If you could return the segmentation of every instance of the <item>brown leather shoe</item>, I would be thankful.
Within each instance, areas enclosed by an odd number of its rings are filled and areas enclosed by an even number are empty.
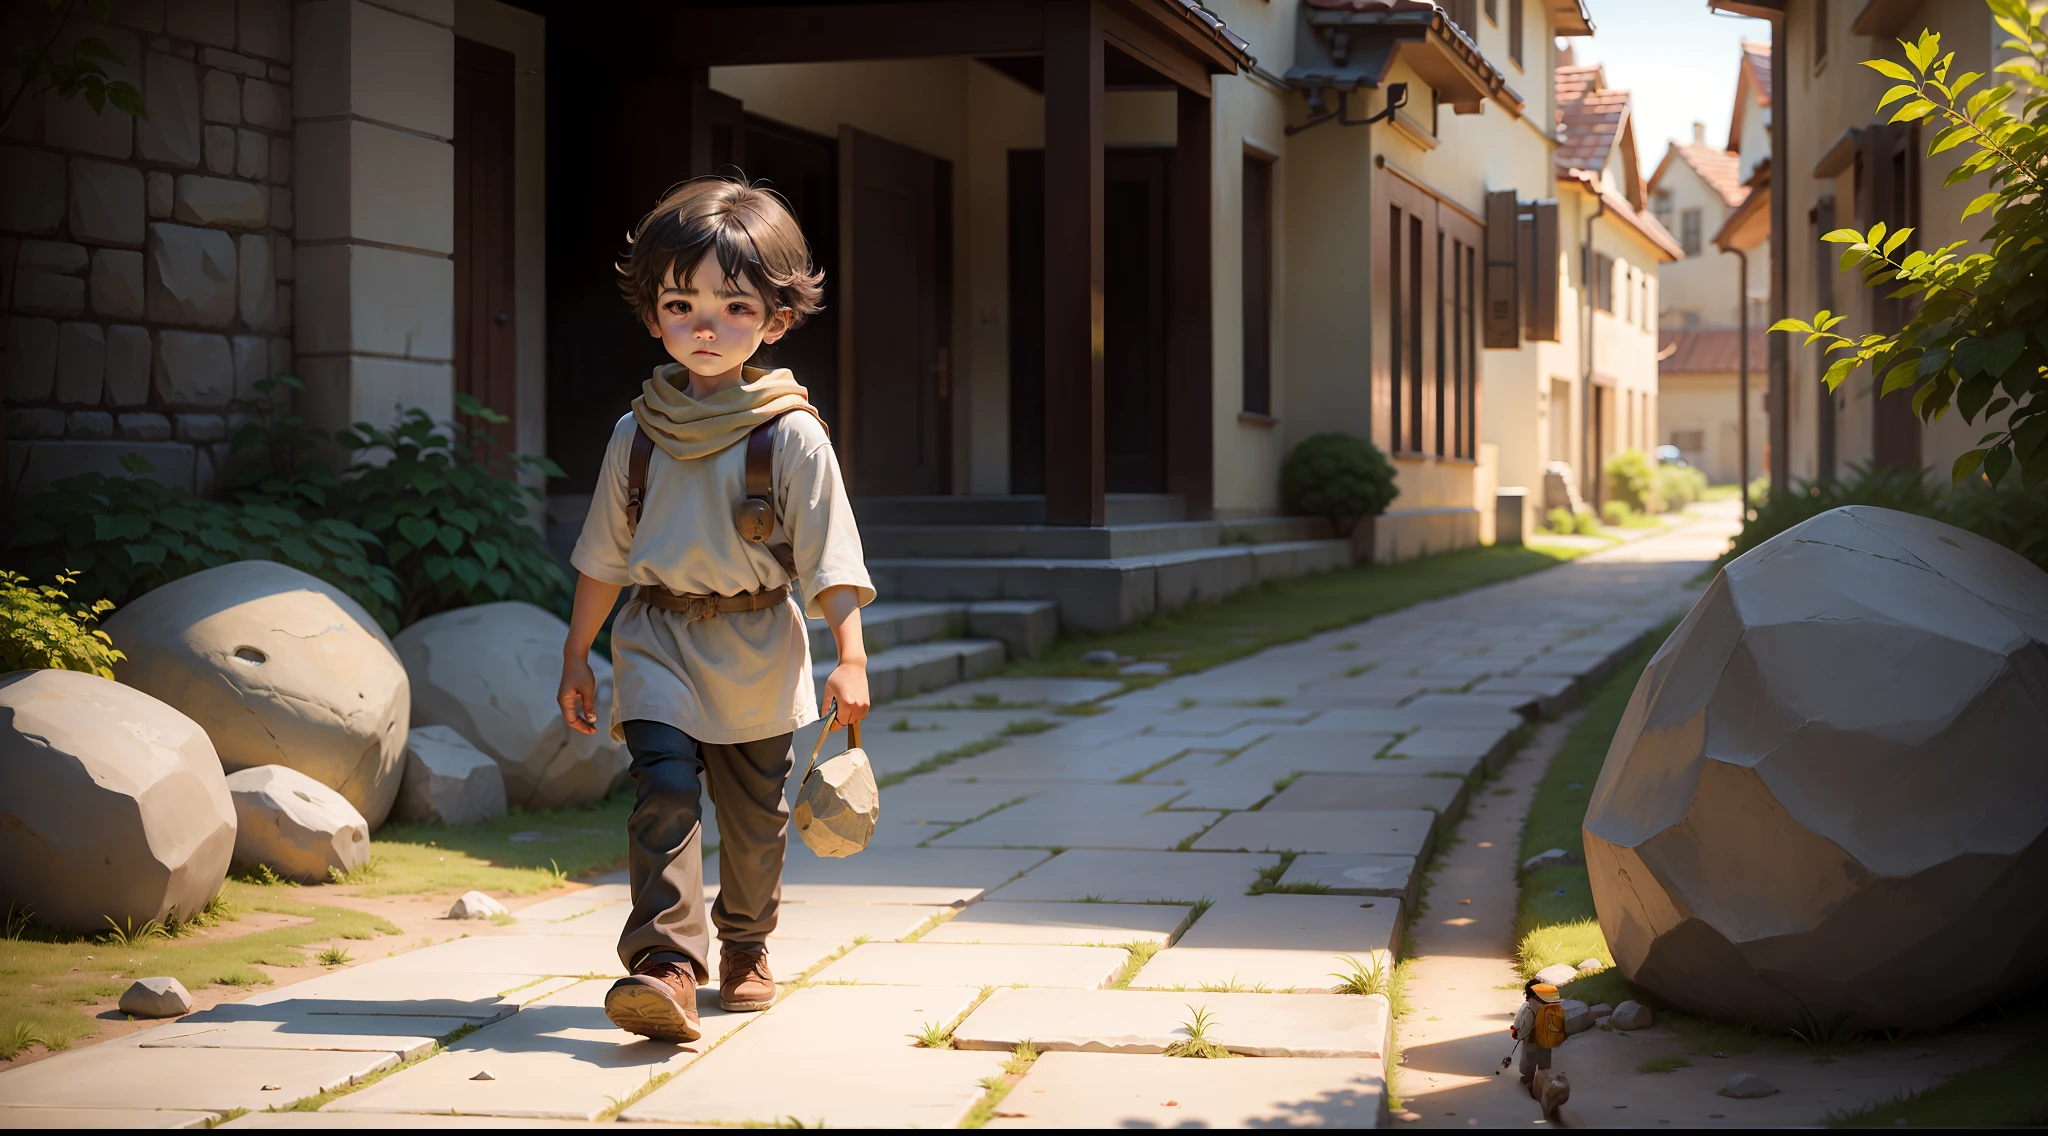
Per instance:
[[[775,999],[776,987],[767,963],[765,943],[722,943],[720,963],[720,1005],[728,1012],[760,1011],[771,1007]]]
[[[622,1030],[655,1039],[686,1042],[699,1039],[702,1033],[697,1008],[697,983],[691,963],[663,961],[643,964],[635,968],[633,974],[617,981],[607,993],[604,1006],[607,1017]]]

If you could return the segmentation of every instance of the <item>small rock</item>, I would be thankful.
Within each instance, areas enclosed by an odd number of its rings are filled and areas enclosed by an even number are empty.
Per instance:
[[[261,1091],[269,1092],[270,1091],[281,1091],[283,1086],[276,1084],[265,1084],[261,1086]]]
[[[1613,1009],[1608,1003],[1597,1003],[1589,1007],[1589,1013],[1596,1023],[1611,1016]]]
[[[1605,970],[1607,965],[1597,958],[1589,958],[1579,963],[1577,969],[1580,974],[1596,973]]]
[[[1763,1097],[1779,1093],[1779,1089],[1756,1074],[1748,1072],[1742,1072],[1731,1077],[1719,1091],[1721,1095],[1737,1099],[1750,1099]]]
[[[1115,665],[1123,661],[1122,656],[1113,650],[1097,649],[1085,653],[1081,657],[1081,661],[1088,664]]]
[[[481,919],[509,913],[507,908],[495,899],[479,891],[472,890],[464,894],[451,906],[447,917],[453,919]]]
[[[1561,986],[1577,977],[1577,970],[1569,964],[1554,964],[1538,971],[1534,977],[1540,982]]]
[[[1522,871],[1526,873],[1549,867],[1562,866],[1575,866],[1581,862],[1579,856],[1562,849],[1552,848],[1531,857],[1522,864]]]
[[[325,883],[333,872],[348,873],[364,866],[369,860],[368,823],[344,795],[293,768],[281,765],[263,765],[234,772],[226,778],[238,819],[233,863],[246,871],[265,864],[282,876],[304,883]]]
[[[475,1081],[494,1081],[495,1077],[489,1070],[482,1070],[469,1079]]]
[[[1650,1008],[1632,1000],[1627,1000],[1616,1007],[1609,1018],[1609,1024],[1617,1030],[1630,1031],[1646,1028],[1653,1024],[1654,1018]]]
[[[1164,676],[1171,673],[1171,664],[1161,661],[1132,662],[1119,668],[1119,674],[1130,675]]]
[[[157,1018],[173,1017],[189,1013],[192,1008],[191,995],[176,977],[150,977],[136,980],[122,995],[118,1006],[122,1012],[136,1017]]]
[[[1565,1033],[1569,1036],[1584,1032],[1594,1025],[1595,1021],[1587,1004],[1582,1001],[1574,999],[1563,999],[1561,1004],[1565,1012]]]
[[[536,843],[555,842],[558,837],[539,831],[522,831],[506,837],[509,843]]]

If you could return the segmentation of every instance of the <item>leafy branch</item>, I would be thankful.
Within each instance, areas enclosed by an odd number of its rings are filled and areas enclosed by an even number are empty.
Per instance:
[[[1911,318],[1895,333],[1844,334],[1836,330],[1848,317],[1825,309],[1809,320],[1780,319],[1770,331],[1804,335],[1833,359],[1823,379],[1832,392],[1853,373],[1868,366],[1884,397],[1911,390],[1913,412],[1926,423],[1937,421],[1953,406],[1967,422],[1993,426],[1950,470],[1956,484],[1979,472],[1994,485],[2016,467],[2028,487],[2048,479],[2048,290],[2039,272],[2048,251],[2048,31],[2026,0],[1986,0],[1999,27],[2012,37],[2000,46],[2019,54],[1993,69],[2017,81],[1971,91],[1986,76],[1972,71],[1951,76],[1954,53],[1942,51],[1940,35],[1924,30],[1915,42],[1900,41],[1906,63],[1876,58],[1863,65],[1895,81],[1877,105],[1893,108],[1889,123],[1943,122],[1928,142],[1929,157],[1969,144],[1973,149],[1945,176],[1944,189],[1982,174],[1988,188],[1964,206],[1961,221],[1982,214],[1991,219],[1974,253],[1965,239],[1930,251],[1908,247],[1916,230],[1877,222],[1865,231],[1845,227],[1826,234],[1824,241],[1844,245],[1838,270],[1858,269],[1866,287],[1888,289],[1884,298],[1914,302]],[[2023,87],[2027,96],[2018,114],[2010,108]]]
[[[10,126],[17,111],[37,95],[53,90],[61,100],[82,97],[97,115],[108,105],[137,118],[148,117],[139,91],[129,82],[110,79],[98,60],[124,66],[127,62],[100,37],[82,36],[73,45],[70,59],[62,59],[51,53],[82,2],[96,20],[105,23],[110,17],[112,0],[44,0],[50,13],[62,12],[48,38],[40,47],[22,47],[15,52],[22,83],[0,109],[0,133]]]

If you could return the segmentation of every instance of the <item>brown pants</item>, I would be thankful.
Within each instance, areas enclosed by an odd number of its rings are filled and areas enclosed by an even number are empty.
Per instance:
[[[783,790],[794,763],[790,734],[726,745],[701,743],[668,724],[635,719],[624,724],[637,800],[629,821],[629,869],[633,906],[619,943],[620,960],[630,970],[649,953],[676,953],[689,959],[700,983],[709,980],[709,938],[704,909],[701,818],[703,790],[707,787],[719,822],[719,896],[709,915],[723,942],[763,942],[776,927],[789,812]]]

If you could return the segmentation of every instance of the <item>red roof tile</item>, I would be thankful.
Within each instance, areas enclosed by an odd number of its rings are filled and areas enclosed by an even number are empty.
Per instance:
[[[1559,180],[1574,182],[1589,192],[1596,193],[1605,203],[1607,212],[1622,223],[1632,227],[1672,260],[1683,259],[1683,248],[1653,215],[1636,209],[1626,198],[1602,187],[1597,173],[1583,169],[1574,169],[1559,172]]]
[[[1759,104],[1765,108],[1771,105],[1772,87],[1771,46],[1769,42],[1744,40],[1741,45],[1743,53],[1742,65],[1748,69],[1757,86]]]
[[[1748,196],[1749,187],[1741,183],[1739,175],[1740,159],[1737,153],[1702,144],[1674,144],[1670,148],[1711,188],[1730,206],[1737,206]]]
[[[1733,373],[1739,369],[1738,345],[1741,334],[1736,328],[1686,331],[1662,331],[1659,337],[1659,371],[1663,374],[1700,374]],[[1763,330],[1752,330],[1749,337],[1749,360],[1753,378],[1768,368],[1767,335]]]

